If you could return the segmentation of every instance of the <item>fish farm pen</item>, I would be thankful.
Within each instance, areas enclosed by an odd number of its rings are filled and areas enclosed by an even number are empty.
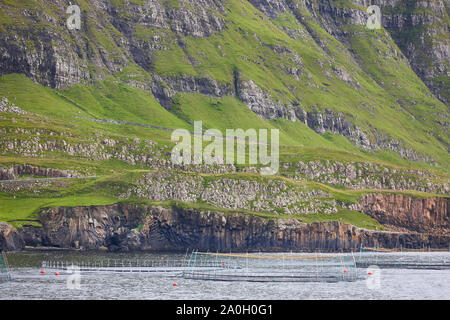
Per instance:
[[[71,273],[74,268],[81,272],[128,272],[152,274],[156,276],[165,275],[197,280],[234,281],[265,282],[326,282],[353,281],[361,279],[358,275],[356,268],[355,260],[353,255],[336,255],[320,253],[310,254],[295,254],[291,253],[281,254],[236,254],[214,253],[193,251],[189,258],[173,260],[165,259],[144,260],[140,259],[112,259],[93,261],[42,261],[42,270],[54,270],[60,272],[66,271]]]
[[[145,259],[104,259],[106,260],[88,261],[42,261],[42,269],[69,270],[75,268],[80,271],[87,272],[133,272],[142,273],[144,272],[148,273],[152,272],[159,273],[179,273],[183,271],[188,260],[182,259],[178,259],[174,260],[170,259],[155,259],[151,260]]]
[[[354,281],[363,279],[358,273],[355,262],[355,257],[351,255],[315,253],[316,254],[295,254],[291,253],[279,254],[236,254],[212,253],[198,252],[194,251],[191,256],[185,269],[181,277],[188,279],[222,281],[272,282],[327,282]],[[219,267],[211,268],[202,268],[203,265],[214,265]]]
[[[410,252],[377,250],[376,248],[361,248],[356,260],[356,268],[367,268],[372,266],[376,266],[381,269],[405,269],[428,270],[446,270],[450,269],[450,256],[437,258],[432,256],[430,248],[424,249],[420,252],[429,254],[418,259],[414,256],[414,252]],[[380,254],[380,252],[389,254],[394,256],[400,254],[395,260],[391,259],[386,259],[387,255],[385,254]]]
[[[360,248],[359,251],[335,253],[314,252],[310,253],[238,253],[203,252],[193,251],[182,258],[172,259],[112,259],[81,261],[42,261],[42,274],[48,269],[60,272],[66,271],[70,273],[75,269],[81,272],[122,272],[145,273],[149,276],[178,277],[194,280],[217,281],[278,282],[352,282],[365,279],[372,274],[371,268],[390,269],[444,270],[450,268],[450,255],[446,256],[429,254],[423,256],[413,252],[380,251],[376,248]]]

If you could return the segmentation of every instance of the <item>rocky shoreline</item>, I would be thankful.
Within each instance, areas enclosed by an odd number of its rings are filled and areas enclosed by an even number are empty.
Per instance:
[[[378,194],[368,195],[361,200],[361,207],[371,216],[390,226],[407,226],[406,231],[388,231],[368,230],[337,221],[303,223],[293,218],[285,219],[265,218],[255,215],[231,214],[173,207],[167,208],[156,206],[123,203],[101,206],[61,207],[41,210],[39,220],[43,227],[25,226],[18,230],[5,223],[0,223],[0,250],[20,250],[29,247],[49,247],[88,250],[131,251],[147,250],[152,251],[177,251],[189,249],[216,251],[262,251],[313,250],[320,249],[326,251],[348,250],[366,247],[417,249],[427,247],[434,249],[448,248],[450,244],[449,222],[450,218],[449,207],[450,198],[439,198],[417,199],[400,196]],[[403,204],[403,212],[394,203]],[[408,221],[415,222],[408,226]]]

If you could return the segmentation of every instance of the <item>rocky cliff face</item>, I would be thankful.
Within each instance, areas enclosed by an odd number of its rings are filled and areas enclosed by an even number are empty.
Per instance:
[[[382,25],[388,30],[398,46],[406,57],[414,70],[442,102],[449,104],[448,85],[444,78],[449,76],[450,44],[448,40],[449,3],[443,0],[431,1],[410,0],[406,1],[396,0],[378,0],[374,1],[360,0],[349,1],[350,5],[346,6],[328,1],[304,1],[278,0],[274,1],[264,0],[250,0],[251,3],[265,14],[275,19],[280,15],[286,12],[291,12],[295,13],[301,10],[308,12],[327,32],[348,44],[348,33],[343,26],[347,24],[362,25],[366,23],[367,17],[363,9],[373,4],[380,6],[382,14]],[[295,15],[302,21],[309,19],[302,14],[298,13]]]
[[[8,224],[3,222],[0,222],[0,251],[17,250],[18,250],[22,249],[24,245],[24,241],[22,235],[14,228]]]
[[[67,1],[58,0],[47,3],[32,2],[29,7],[22,8],[20,4],[14,5],[7,11],[19,15],[24,21],[31,20],[22,27],[10,32],[2,32],[0,36],[0,74],[19,72],[25,74],[40,83],[55,88],[66,88],[90,79],[102,79],[106,76],[121,71],[129,62],[134,62],[148,70],[151,65],[151,56],[153,51],[164,48],[163,39],[157,35],[149,42],[136,35],[134,26],[138,24],[144,27],[168,30],[176,35],[199,37],[207,37],[225,28],[224,20],[219,16],[225,12],[221,2],[208,0],[194,1],[183,1],[183,5],[174,5],[164,1],[145,1],[141,5],[134,2],[114,2],[104,0],[92,2],[89,6],[80,4],[82,12],[82,33],[76,30],[68,31],[65,26],[67,16],[65,13],[68,5]],[[120,37],[114,39],[112,43],[100,35],[103,29],[111,30],[110,25],[120,32]]]
[[[450,198],[413,198],[402,195],[386,194],[368,194],[363,197],[360,204],[361,210],[384,225],[393,228],[400,228],[415,232],[424,232],[440,234],[448,234],[450,229]]]
[[[442,1],[383,1],[385,8],[383,15],[384,20],[383,24],[389,31],[399,47],[409,60],[413,69],[421,78],[438,98],[448,105],[450,101],[448,81],[443,80],[450,75],[449,63],[450,59],[450,44],[448,35],[449,21],[449,11],[450,9],[448,1]]]
[[[129,204],[117,204],[106,206],[74,207],[64,207],[44,210],[40,214],[41,227],[25,227],[18,232],[6,224],[1,224],[0,243],[3,249],[19,249],[25,245],[38,246],[52,246],[64,248],[98,249],[106,247],[110,250],[181,250],[190,249],[226,251],[231,250],[241,251],[246,250],[307,250],[322,249],[326,250],[353,249],[361,246],[370,247],[377,246],[387,248],[420,248],[425,245],[434,248],[447,248],[450,240],[448,207],[449,199],[444,198],[420,199],[377,194],[364,197],[361,203],[361,208],[387,226],[402,227],[402,231],[374,231],[360,228],[335,221],[328,222],[302,223],[294,219],[267,219],[256,216],[237,214],[225,214],[211,211],[201,212],[195,209],[167,208]]]

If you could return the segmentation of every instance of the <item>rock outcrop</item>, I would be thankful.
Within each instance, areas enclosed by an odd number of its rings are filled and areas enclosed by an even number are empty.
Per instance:
[[[450,57],[450,43],[448,39],[448,13],[450,8],[448,2],[441,0],[433,1],[383,1],[385,6],[383,14],[383,24],[390,33],[397,44],[410,62],[411,66],[416,73],[439,99],[448,105],[450,101],[448,81],[443,80],[450,75],[449,65]]]
[[[169,208],[132,204],[120,203],[115,205],[80,207],[62,207],[43,210],[40,214],[41,227],[24,227],[19,232],[21,237],[11,236],[12,228],[6,228],[7,232],[3,232],[2,242],[5,249],[17,249],[24,244],[32,246],[50,246],[64,248],[97,249],[105,246],[110,250],[182,250],[191,249],[228,251],[261,250],[265,251],[282,250],[310,250],[319,249],[331,251],[341,249],[345,250],[358,248],[362,245],[366,247],[377,246],[387,248],[420,248],[425,245],[434,248],[447,248],[450,240],[450,233],[434,234],[426,232],[414,232],[376,231],[364,229],[336,221],[308,223],[302,223],[295,219],[268,219],[253,215],[231,214],[173,207]],[[437,210],[447,210],[447,204],[439,204]],[[379,199],[369,197],[362,203],[367,206],[371,199]],[[416,209],[412,214],[417,217]]]
[[[0,251],[9,251],[18,250],[22,249],[24,245],[24,241],[22,235],[15,228],[8,224],[3,222],[0,222]]]
[[[128,189],[126,193],[120,195],[121,199],[135,198],[148,199],[156,201],[164,201],[175,200],[187,203],[193,203],[199,201],[217,208],[237,210],[249,210],[261,212],[269,212],[274,215],[285,214],[293,215],[298,214],[308,214],[323,213],[328,214],[337,212],[335,201],[331,199],[329,194],[317,189],[309,189],[297,186],[278,179],[262,182],[255,179],[250,179],[217,178],[213,180],[198,175],[186,174],[175,171],[171,172],[154,172],[145,174],[137,181],[135,186]]]
[[[252,4],[266,15],[274,19],[287,12],[292,13],[302,22],[308,19],[306,15],[296,13],[299,9],[309,13],[317,23],[329,33],[344,43],[348,42],[349,33],[343,26],[348,24],[359,25],[365,25],[368,16],[363,9],[371,5],[378,5],[381,9],[382,17],[381,21],[384,28],[390,33],[396,44],[407,58],[412,68],[438,98],[445,103],[449,103],[448,84],[444,79],[449,76],[450,45],[448,39],[448,20],[449,4],[442,0],[429,1],[415,0],[408,1],[396,0],[379,0],[375,1],[359,0],[349,1],[345,4],[322,0],[318,1],[262,0],[249,0]]]
[[[439,197],[433,198],[413,198],[402,195],[390,194],[366,194],[362,199],[360,203],[362,211],[381,223],[383,225],[393,228],[400,228],[415,232],[424,232],[436,234],[449,234],[450,230],[450,198]]]
[[[75,175],[67,170],[60,170],[52,168],[46,168],[28,165],[15,165],[8,168],[0,168],[0,180],[12,180],[16,179],[21,175],[27,175],[35,177],[35,176],[40,177],[71,177]]]
[[[322,161],[317,160],[308,162],[286,163],[281,164],[282,171],[285,169],[289,177],[300,180],[306,178],[314,181],[336,185],[344,186],[353,189],[380,189],[403,190],[413,190],[441,194],[448,194],[450,187],[448,182],[430,172],[417,170],[393,168],[371,163],[345,163],[337,161],[326,160]]]
[[[285,118],[294,121],[296,120],[295,111],[290,107],[285,105],[280,102],[274,102],[269,94],[265,92],[251,80],[242,80],[236,79],[236,94],[238,98],[254,112],[261,117],[265,119],[270,119]]]
[[[176,35],[199,37],[206,37],[216,33],[225,28],[224,20],[220,15],[224,13],[223,4],[219,1],[206,0],[196,1],[186,1],[180,6],[161,1],[147,1],[140,5],[132,1],[128,2],[125,9],[123,2],[115,3],[106,0],[96,1],[88,6],[89,10],[81,11],[83,34],[88,29],[96,31],[88,38],[76,30],[70,31],[65,29],[67,2],[58,0],[51,4],[43,4],[51,8],[51,14],[41,11],[38,5],[30,7],[26,15],[34,25],[27,24],[14,32],[0,32],[0,74],[15,73],[23,73],[40,83],[53,88],[66,88],[91,79],[103,79],[108,75],[118,72],[131,62],[135,62],[148,71],[151,64],[151,53],[160,47],[158,39],[153,39],[152,43],[142,40],[134,31],[136,23],[151,29],[165,30]],[[106,45],[99,33],[109,33],[113,28],[122,33],[121,37]],[[23,13],[17,13],[25,20]],[[66,40],[72,37],[72,41]]]

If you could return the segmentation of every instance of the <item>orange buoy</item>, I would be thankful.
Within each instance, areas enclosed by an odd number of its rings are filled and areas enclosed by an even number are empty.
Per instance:
[[[43,270],[40,271],[41,274],[45,274],[45,271]]]
[[[55,275],[58,276],[61,274],[58,272],[56,272]]]

